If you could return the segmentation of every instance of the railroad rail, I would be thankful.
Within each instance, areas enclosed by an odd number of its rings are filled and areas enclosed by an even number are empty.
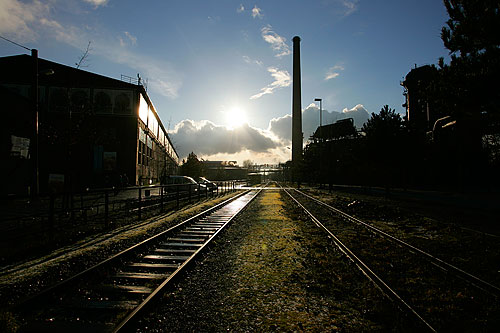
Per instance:
[[[422,286],[422,290],[437,291],[450,294],[452,290],[457,295],[461,295],[465,298],[470,297],[476,297],[477,293],[470,291],[460,283],[456,283],[456,277],[477,288],[476,292],[482,292],[482,299],[487,298],[489,303],[496,304],[499,296],[499,288],[463,270],[364,222],[301,191],[295,189],[291,191],[284,189],[293,201],[300,206],[316,225],[325,231],[339,249],[381,290],[383,294],[397,305],[401,310],[415,319],[417,323],[428,330],[433,331],[441,328],[433,316],[429,315],[425,303],[416,296],[410,294],[414,289],[406,287],[400,280],[418,281]],[[438,267],[445,274],[440,282],[435,277],[433,282],[421,282],[428,278],[416,277],[415,272],[420,271],[428,274],[434,267]],[[403,267],[410,267],[405,274],[397,270]],[[426,270],[424,262],[431,267]],[[494,305],[494,311],[498,311],[498,307]],[[321,221],[316,215],[321,216]],[[400,278],[394,278],[399,274]]]
[[[338,209],[299,190],[295,190],[296,192],[321,205],[327,208],[333,212],[343,217],[344,219],[353,223],[361,225],[376,234],[384,237],[420,255],[436,265],[438,267],[445,271],[450,271],[469,282],[474,286],[479,288],[497,297],[500,297],[500,288],[484,280],[453,265],[429,253],[406,242],[383,231],[365,222]]]
[[[233,219],[239,213],[259,194],[260,190],[248,190],[131,247],[91,267],[16,305],[12,312],[20,314],[26,322],[22,329],[26,331],[83,331],[108,331],[117,332],[125,329],[164,292],[174,279],[178,277]]]

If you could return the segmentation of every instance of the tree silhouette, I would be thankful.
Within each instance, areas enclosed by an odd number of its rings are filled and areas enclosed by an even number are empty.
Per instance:
[[[450,17],[447,23],[447,27],[442,27],[441,36],[445,47],[453,54],[460,52],[460,57],[476,56],[482,53],[498,49],[500,45],[500,34],[497,33],[500,31],[500,5],[498,0],[444,0],[444,4]]]
[[[372,113],[371,118],[363,125],[362,130],[366,135],[367,140],[376,144],[386,144],[398,137],[404,132],[404,125],[403,120],[400,115],[396,113],[394,109],[389,108],[386,104],[381,110],[379,114]]]
[[[199,177],[203,175],[203,165],[201,161],[199,160],[194,152],[191,152],[188,156],[186,161],[181,165],[180,170],[182,175],[193,177]]]
[[[363,125],[362,130],[365,134],[365,152],[364,156],[367,168],[371,170],[371,177],[370,182],[386,186],[390,186],[400,182],[404,169],[403,165],[407,160],[405,146],[407,142],[407,134],[405,122],[397,112],[385,105],[378,114],[372,113],[371,118]]]

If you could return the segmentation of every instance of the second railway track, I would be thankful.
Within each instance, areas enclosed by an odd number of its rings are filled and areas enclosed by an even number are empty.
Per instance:
[[[12,310],[25,320],[21,332],[45,331],[56,332],[120,331],[125,328],[138,317],[179,273],[183,271],[194,259],[219,233],[260,191],[249,190],[148,239],[131,247],[108,259],[26,300]]]
[[[292,199],[304,209],[317,225],[324,229],[339,247],[394,303],[430,331],[469,330],[489,331],[495,328],[500,316],[500,308],[498,304],[499,288],[395,237],[381,231],[361,221],[298,190],[286,190]]]

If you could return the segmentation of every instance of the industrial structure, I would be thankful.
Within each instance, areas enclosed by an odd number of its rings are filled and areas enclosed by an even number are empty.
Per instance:
[[[178,155],[140,78],[134,79],[128,78],[128,82],[107,77],[39,58],[33,54],[4,57],[0,58],[0,92],[3,102],[1,107],[4,120],[2,124],[2,194],[26,194],[28,189],[43,192],[67,190],[80,190],[84,188],[157,183],[165,176],[177,173],[179,160]]]
[[[322,142],[341,139],[344,138],[355,138],[357,135],[357,131],[354,122],[354,118],[347,118],[336,121],[335,123],[319,126],[311,137],[314,142]]]
[[[406,100],[403,106],[406,110],[406,116],[409,126],[413,131],[422,132],[432,131],[435,122],[439,117],[433,107],[433,102],[432,98],[429,94],[429,86],[435,81],[437,74],[437,70],[434,66],[428,65],[416,67],[407,74],[404,81],[401,84],[405,90],[404,93]]]
[[[292,166],[295,170],[299,165],[302,158],[303,139],[302,124],[302,118],[301,95],[301,84],[300,61],[300,37],[296,36],[292,39],[293,43],[293,82],[292,105]]]

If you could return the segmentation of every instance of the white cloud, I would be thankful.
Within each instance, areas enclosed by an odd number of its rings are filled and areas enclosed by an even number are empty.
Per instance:
[[[334,67],[329,68],[326,74],[324,79],[325,81],[328,80],[338,77],[340,75],[339,71],[343,71],[344,69],[344,67],[339,65],[332,66]]]
[[[176,125],[174,129],[169,135],[177,147],[176,148],[181,157],[187,156],[192,150],[198,155],[235,154],[247,150],[256,153],[265,153],[280,146],[279,142],[274,140],[271,135],[264,130],[252,127],[248,123],[234,129],[229,129],[225,126],[217,125],[210,121],[206,120],[196,122],[192,120],[184,120]]]
[[[252,17],[254,18],[259,17],[257,18],[261,18],[263,17],[262,10],[263,9],[259,8],[255,5],[253,9],[252,10]]]
[[[343,14],[344,16],[348,16],[355,12],[358,8],[358,4],[359,0],[341,0],[342,6],[343,4],[343,9],[344,13]]]
[[[250,99],[256,99],[261,97],[267,94],[272,94],[276,89],[290,86],[291,82],[291,78],[289,73],[285,70],[279,70],[274,67],[269,67],[267,69],[274,79],[272,83],[263,88],[262,88],[260,92],[250,97]]]
[[[95,6],[93,7],[96,8],[100,6],[103,6],[107,4],[108,0],[83,0],[86,2]]]
[[[267,43],[271,44],[272,49],[277,52],[276,57],[280,57],[291,54],[289,47],[286,43],[286,39],[273,31],[271,25],[267,25],[261,29],[261,33],[262,37]]]
[[[50,8],[48,4],[43,4],[42,2],[34,0],[30,2],[23,2],[16,0],[2,0],[0,3],[0,33],[6,37],[14,39],[20,43],[33,41],[37,39],[38,35],[36,27],[40,20],[49,14]]]
[[[124,31],[125,36],[128,37],[128,38],[132,44],[132,45],[136,45],[137,41],[137,38],[129,33],[130,32]]]
[[[284,162],[290,159],[291,135],[292,116],[288,114],[281,117],[271,119],[267,129],[259,129],[246,124],[232,130],[207,120],[200,121],[184,120],[177,124],[172,132],[168,132],[182,160],[191,152],[193,152],[200,158],[211,160],[237,160],[241,164],[243,160],[249,159],[256,163],[273,163]],[[354,118],[355,124],[359,128],[370,117],[363,105],[359,104],[351,109],[346,108],[341,112],[323,110],[323,125],[329,124],[341,119]],[[304,142],[306,142],[319,125],[319,109],[315,104],[311,104],[302,111],[302,127],[304,135]]]
[[[51,2],[44,4],[37,0],[25,3],[17,0],[1,0],[0,5],[0,33],[8,38],[16,39],[19,43],[37,40],[41,35],[45,38],[50,38],[69,45],[79,50],[90,41],[92,42],[92,55],[100,56],[112,62],[126,65],[136,72],[140,72],[142,77],[147,78],[149,82],[149,88],[171,99],[177,98],[182,84],[181,76],[170,63],[144,54],[137,53],[126,48],[127,42],[133,45],[137,42],[137,38],[128,32],[118,38],[108,31],[101,30],[98,35],[86,27],[80,27],[69,24],[62,24],[51,17]],[[96,5],[104,5],[107,1],[90,1]]]
[[[360,128],[369,118],[369,114],[365,108],[360,103],[353,108],[349,109],[345,108],[342,112],[322,110],[322,124],[324,125],[333,123],[340,119],[353,118],[356,127]],[[288,113],[286,116],[271,119],[269,123],[268,131],[274,135],[285,144],[291,144],[291,136],[292,116]],[[312,135],[319,125],[319,108],[314,104],[312,103],[302,111],[302,128],[305,142]]]
[[[241,13],[244,12],[245,8],[242,3],[241,5],[240,3],[240,5],[237,9],[237,13]]]
[[[245,56],[242,57],[244,61],[248,64],[256,64],[260,66],[264,65],[263,64],[263,62],[258,60],[254,60],[249,57],[245,55]]]

